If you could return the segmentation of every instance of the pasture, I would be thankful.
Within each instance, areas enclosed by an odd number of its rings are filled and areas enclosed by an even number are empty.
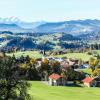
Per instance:
[[[88,53],[66,53],[68,54],[59,55],[55,56],[60,58],[64,57],[71,58],[82,59],[83,61],[87,61],[92,57],[94,56],[90,55],[86,54]]]
[[[14,53],[15,57],[20,57],[21,55],[26,56],[28,55],[32,58],[41,58],[42,57],[42,53],[41,55],[38,51],[25,51],[23,52],[10,53],[7,53],[8,56],[13,56]]]
[[[86,100],[84,99],[89,100],[100,100],[100,90],[99,88],[95,88],[79,87],[72,87],[56,86],[49,86],[41,82],[35,81],[29,83],[31,83],[31,88],[29,90],[30,95],[33,97],[32,100]]]

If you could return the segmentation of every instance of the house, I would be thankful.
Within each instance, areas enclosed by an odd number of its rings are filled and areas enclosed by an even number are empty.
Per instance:
[[[86,77],[83,81],[83,84],[88,87],[100,87],[100,77],[99,76],[94,78],[90,77]]]
[[[86,78],[82,80],[82,81],[84,85],[84,86],[91,87],[92,86],[93,78],[91,77],[86,77]]]
[[[64,77],[58,74],[53,73],[53,75],[52,73],[49,77],[49,85],[52,86],[56,86],[65,85],[66,84],[66,80],[63,78]]]

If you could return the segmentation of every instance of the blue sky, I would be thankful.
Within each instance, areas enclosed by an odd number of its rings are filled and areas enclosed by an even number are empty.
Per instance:
[[[28,21],[39,21],[43,20],[48,21],[62,21],[66,20],[83,19],[100,19],[100,0],[0,0],[0,17],[5,17],[3,18],[14,16],[20,18],[21,20]]]

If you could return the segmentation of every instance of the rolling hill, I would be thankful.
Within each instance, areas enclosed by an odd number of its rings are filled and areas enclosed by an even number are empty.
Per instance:
[[[92,20],[89,19],[85,20],[75,20],[62,22],[50,23],[46,23],[42,25],[41,25],[34,29],[36,33],[37,32],[43,32],[41,33],[46,32],[48,33],[53,32],[62,32],[74,35],[87,34],[91,33],[92,32],[96,32],[94,31],[100,30],[100,21],[98,20]]]
[[[63,32],[69,34],[75,35],[90,34],[94,32],[95,35],[95,32],[100,31],[100,20],[95,20],[97,19],[93,20],[89,19],[83,20],[73,20],[69,21],[57,22],[48,22],[44,21],[36,22],[26,22],[22,21],[17,18],[7,18],[3,19],[0,19],[0,31],[5,31],[20,32],[33,32],[38,34],[39,33],[52,33]]]

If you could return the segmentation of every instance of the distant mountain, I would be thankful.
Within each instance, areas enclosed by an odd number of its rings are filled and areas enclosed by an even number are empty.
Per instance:
[[[43,32],[41,33],[46,32],[50,33],[53,32],[62,32],[75,35],[84,34],[90,33],[97,30],[100,30],[100,20],[92,20],[88,19],[86,20],[78,20],[66,21],[62,22],[48,23],[43,24],[34,29],[35,32]]]
[[[26,32],[32,32],[32,30],[30,29],[25,29],[15,24],[6,24],[0,23],[0,33],[2,33],[4,31],[9,31],[15,33],[24,32],[28,33]]]
[[[38,26],[46,23],[45,21],[35,22],[26,22],[22,21],[16,17],[12,17],[8,18],[0,18],[0,24],[3,24],[1,23],[6,24],[15,24],[22,28],[26,29],[30,29],[38,27]]]
[[[0,32],[6,31],[10,31],[15,33],[18,32],[27,32],[31,30],[27,29],[26,29],[18,25],[19,22],[20,24],[20,20],[19,19],[15,17],[10,17],[12,18],[0,18]]]
[[[79,35],[90,34],[94,32],[95,35],[95,32],[100,31],[100,20],[95,20],[97,19],[93,20],[89,19],[85,20],[73,20],[69,21],[57,22],[47,22],[43,21],[37,22],[26,22],[22,21],[19,19],[15,17],[10,17],[12,18],[0,18],[0,31],[5,31],[20,32],[25,32],[25,33],[29,32],[33,32],[38,34],[39,33],[43,33],[41,34],[48,33],[59,33],[59,32],[63,33],[63,32],[68,34],[75,35]]]
[[[9,24],[15,24],[19,22],[21,22],[19,21],[21,20],[16,17],[12,17],[8,18],[0,18],[0,23]]]
[[[42,22],[23,22],[15,23],[18,25],[23,28],[30,29],[35,28],[46,23],[45,21],[40,21]]]
[[[18,29],[16,28],[20,29],[22,28],[15,24],[6,24],[0,23],[0,29]]]

